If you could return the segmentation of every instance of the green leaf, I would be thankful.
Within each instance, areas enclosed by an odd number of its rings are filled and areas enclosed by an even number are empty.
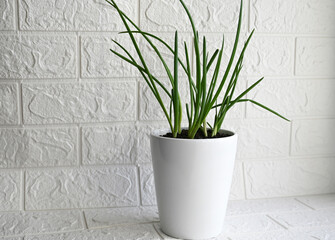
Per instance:
[[[236,102],[250,102],[266,110],[279,117],[287,121],[291,121],[280,114],[268,107],[267,107],[264,105],[258,102],[251,99],[241,99]]]
[[[175,35],[175,40],[174,59],[174,81],[172,99],[173,99],[174,115],[174,129],[173,136],[176,137],[177,137],[177,133],[179,132],[179,122],[180,111],[179,107],[180,107],[179,101],[180,101],[179,97],[178,84],[178,33],[176,30]]]
[[[238,25],[233,48],[228,65],[227,66],[225,73],[222,79],[218,89],[212,101],[211,105],[213,106],[221,91],[223,87],[225,82],[228,75],[234,59],[238,44],[240,33],[241,29],[242,17],[243,1],[241,0],[240,10],[239,15]]]
[[[136,30],[138,31],[130,31],[133,33],[138,33],[144,35],[146,35],[152,38],[157,40],[161,43],[174,55],[174,51],[170,46],[169,44],[164,41],[164,40],[157,36],[153,34],[147,32]],[[186,74],[190,74],[190,72],[188,72],[188,70],[185,65],[179,57],[178,60],[183,69]],[[126,34],[129,32],[127,31],[122,31],[124,32],[119,32],[119,34]]]
[[[131,59],[128,59],[119,53],[111,49],[110,50],[110,51],[123,60],[129,63],[137,68],[140,72],[143,77],[146,81],[149,86],[152,87],[150,82],[148,80],[144,74],[147,74],[145,69],[136,63],[135,59],[132,56],[122,45],[117,42],[118,41],[113,40],[113,42],[117,44],[128,56]],[[172,97],[170,93],[165,87],[156,77],[152,76],[153,80],[160,86],[169,97],[170,98]]]
[[[171,131],[173,131],[173,127],[172,124],[171,119],[166,109],[159,93],[156,87],[155,83],[149,70],[144,59],[136,41],[134,36],[131,32],[130,28],[125,18],[127,18],[119,8],[115,2],[114,0],[106,0],[109,4],[115,8],[119,15],[124,25],[129,33],[130,38],[143,66],[143,67],[149,78],[149,80],[152,86],[153,92],[166,117],[169,123]]]
[[[263,77],[257,81],[248,88],[243,92],[234,100],[231,102],[235,102],[239,100],[244,96],[256,86],[265,78]]]

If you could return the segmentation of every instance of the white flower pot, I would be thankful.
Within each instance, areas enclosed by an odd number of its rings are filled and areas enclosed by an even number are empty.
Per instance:
[[[151,136],[151,146],[157,201],[160,219],[161,229],[166,234],[176,238],[189,239],[202,239],[214,237],[220,234],[222,230],[230,189],[234,167],[237,142],[237,135],[231,132],[222,129],[221,131],[232,134],[232,136],[222,138],[206,139],[176,139],[159,136],[164,134],[169,131],[156,131]]]

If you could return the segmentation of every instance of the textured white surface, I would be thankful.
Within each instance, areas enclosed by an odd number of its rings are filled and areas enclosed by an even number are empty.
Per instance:
[[[139,107],[139,120],[165,120],[165,115],[156,99],[156,98],[150,89],[144,81],[139,82],[139,96],[140,100]],[[181,82],[179,83],[180,89],[180,95],[181,99],[185,102],[189,99],[187,92],[188,86],[186,78],[181,78]],[[162,91],[160,91],[166,109],[169,110],[169,98],[167,94]],[[162,81],[166,87],[169,86],[169,80],[163,77]],[[187,110],[183,109],[182,115],[186,117],[186,111]]]
[[[115,40],[125,46],[130,46],[131,42],[126,35],[117,35],[116,33],[96,35],[92,35],[84,34],[81,37],[81,44],[80,42],[81,50],[81,77],[85,78],[104,77],[117,77],[134,76],[138,75],[135,68],[120,59],[111,52],[110,53],[110,49],[117,50],[118,52],[122,52],[114,45],[112,40]],[[131,48],[130,52],[134,55],[135,51]]]
[[[14,30],[14,1],[12,0],[2,0],[0,3],[0,30]]]
[[[74,78],[76,75],[76,36],[72,34],[64,35],[35,35],[21,34],[23,35],[2,34],[0,37],[0,78]]]
[[[139,163],[151,163],[151,157],[150,138],[150,133],[156,129],[167,129],[169,128],[168,123],[163,122],[161,123],[147,123],[141,124],[137,126],[138,136],[138,159],[137,159]]]
[[[318,159],[299,159],[276,161],[263,161],[252,163],[245,163],[246,190],[248,198],[255,198],[278,197],[283,196],[283,193],[293,196],[296,195],[302,195],[306,193],[314,194],[315,193],[327,193],[335,191],[335,178],[333,171],[335,168],[335,163],[334,158],[320,158]]]
[[[335,208],[331,208],[327,209],[307,212],[283,213],[277,214],[269,214],[270,217],[274,219],[281,224],[286,228],[290,229],[293,228],[308,228],[332,225],[335,227]]]
[[[275,231],[273,232],[266,232],[256,233],[252,233],[237,235],[229,238],[232,240],[252,240],[256,239],[267,240],[274,240],[272,239],[281,240],[312,240],[316,239],[313,236],[306,234],[302,232],[286,231]]]
[[[223,229],[223,233],[229,236],[232,235],[262,232],[274,231],[283,229],[283,227],[279,225],[271,219],[265,215],[261,214],[251,214],[253,215],[239,216],[227,216],[225,220],[224,228]]]
[[[256,159],[263,158],[279,157],[288,156],[289,150],[289,144],[290,124],[280,119],[267,120],[265,119],[251,120],[226,120],[223,124],[223,128],[230,129],[234,131],[239,135],[237,153],[237,159],[247,159],[252,158]]]
[[[46,233],[78,230],[83,229],[83,225],[81,221],[81,217],[80,212],[76,210],[66,211],[57,211],[35,212],[12,212],[0,213],[0,236],[31,234]]]
[[[255,76],[259,77],[266,76],[288,76],[292,75],[293,71],[294,59],[294,38],[290,37],[272,37],[255,36],[252,40],[245,55],[245,65],[244,63],[245,73],[249,76]]]
[[[17,96],[18,88],[16,84],[0,84],[0,124],[18,124],[18,109]]]
[[[230,201],[227,208],[227,216],[240,215],[244,215],[261,213],[280,212],[287,212],[306,211],[310,209],[309,207],[305,206],[296,200],[291,198],[278,198],[274,199],[270,199],[248,200],[249,201],[242,200],[234,201]],[[321,199],[325,199],[325,196],[322,196]]]
[[[132,206],[138,204],[138,200],[136,182],[136,169],[132,166],[127,166],[123,167],[108,167],[71,169],[57,170],[36,170],[28,171],[26,175],[26,209],[53,209],[68,208],[91,207],[98,206],[102,207],[125,206]]]
[[[114,31],[123,29],[122,23],[111,6],[104,1],[92,1],[88,0],[82,1],[76,0],[71,2],[54,0],[45,2],[41,2],[38,4],[33,0],[24,0],[19,1],[20,27],[23,30],[67,30],[74,31],[78,30],[87,31]],[[125,1],[119,1],[120,5],[131,18],[135,18],[136,16],[137,0],[127,0]]]
[[[77,132],[75,128],[51,128],[47,129],[41,128],[27,128],[23,129],[17,128],[11,129],[0,129],[0,167],[5,168],[14,167],[18,168],[23,167],[58,166],[66,166],[78,164],[77,155]]]
[[[333,92],[335,88],[335,83],[334,79],[270,79],[266,78],[260,85],[260,87],[251,92],[248,96],[249,98],[254,99],[262,103],[267,103],[268,106],[284,115],[284,116],[289,118],[300,117],[335,117],[335,109],[333,105],[335,101],[335,96]],[[276,116],[252,104],[247,104],[247,117],[256,118],[267,117],[276,118]],[[249,86],[254,82],[251,80]]]
[[[117,34],[125,29],[115,11],[103,0],[44,1],[28,0],[0,0],[0,211],[109,207],[150,206],[155,204],[149,137],[150,132],[155,129],[168,127],[156,102],[135,69],[112,54],[109,49],[121,50],[113,43],[113,39],[121,43],[136,57],[136,53],[127,35]],[[283,197],[335,192],[334,181],[335,110],[334,105],[335,50],[334,0],[244,0],[243,26],[238,49],[242,48],[247,35],[252,29],[257,28],[246,52],[237,93],[264,75],[265,81],[248,94],[248,98],[253,98],[285,115],[292,122],[286,122],[248,103],[242,103],[228,114],[222,126],[237,132],[239,136],[237,160],[230,197],[235,200],[268,198],[274,196]],[[184,11],[177,0],[117,0],[121,8],[144,30],[153,31],[169,43],[173,42],[174,31],[179,30],[179,52],[182,60],[184,55],[181,42],[192,44],[191,27]],[[228,62],[232,47],[238,18],[239,0],[188,0],[188,4],[201,37],[206,32],[209,56],[219,47],[223,31],[225,35],[224,63]],[[152,70],[164,81],[163,69],[152,50],[140,36],[136,36]],[[309,239],[309,236],[283,232],[281,239]],[[185,77],[180,79],[182,98],[187,97]],[[252,233],[248,239],[274,239],[272,233],[260,237]],[[170,66],[172,59],[165,48],[161,53]],[[320,209],[324,207],[308,199],[311,208]],[[194,53],[190,53],[193,75],[195,70]],[[331,238],[320,231],[319,238]],[[186,122],[186,115],[184,111],[184,126]],[[294,205],[286,207],[292,211]],[[330,200],[324,206],[331,206]]]
[[[142,52],[144,58],[150,71],[154,76],[167,78],[164,66],[157,54],[154,50],[150,45],[147,40],[140,36],[139,41],[139,45]],[[171,56],[171,51],[161,44],[156,40],[149,38],[153,43],[157,45],[157,48],[160,52],[172,74],[174,66],[173,63],[174,59],[172,54]],[[178,36],[179,58],[183,60],[185,59],[185,53],[183,47],[185,42],[187,46],[191,46],[191,38],[190,34],[184,33],[179,33]],[[156,35],[163,40],[172,47],[174,44],[174,34],[172,38],[170,33],[158,33],[157,31]],[[179,70],[180,76],[185,77],[187,76],[180,65]]]
[[[293,1],[289,0],[274,0],[270,1],[264,0],[250,0],[251,11],[250,12],[251,26],[256,28],[258,32],[271,33],[303,33],[326,34],[335,35],[335,29],[333,23],[335,20],[335,8],[334,1],[330,0],[322,0],[322,3],[314,0],[297,0]]]
[[[14,210],[18,210],[20,207],[20,197],[21,183],[20,185],[21,179],[21,175],[20,171],[14,171],[0,170],[0,211]]]
[[[99,209],[95,209],[85,210],[85,218],[87,222],[88,228],[95,228],[121,224],[143,223],[146,222],[155,222],[159,221],[158,212],[157,207],[132,207],[128,208],[119,208]]]
[[[330,194],[328,195],[316,196],[300,197],[296,198],[299,199],[297,200],[309,206],[314,209],[334,208],[335,208],[335,194]]]
[[[307,230],[306,229],[302,230],[298,230],[299,233],[303,232],[307,234],[305,235],[309,235],[313,239],[323,239],[330,240],[334,238],[335,238],[335,229],[333,225],[331,226],[318,228]]]
[[[147,205],[156,205],[156,195],[154,181],[154,177],[153,172],[152,165],[146,164],[148,165],[142,165],[140,169],[140,182],[142,205],[146,206]]]
[[[245,197],[244,177],[243,174],[243,167],[242,163],[236,162],[235,163],[235,167],[232,181],[230,193],[230,200],[235,200],[244,199]]]
[[[295,70],[297,75],[306,76],[317,76],[334,77],[335,75],[334,62],[335,64],[335,58],[334,54],[328,54],[335,52],[335,38],[298,38],[296,44],[297,44],[296,53],[296,68]]]
[[[138,207],[104,208],[95,208],[79,210],[72,210],[26,211],[0,212],[0,239],[6,239],[17,240],[22,238],[32,240],[67,240],[98,239],[133,240],[140,239],[144,240],[157,239],[175,239],[164,234],[161,230],[156,207]],[[334,216],[335,212],[333,206],[329,205],[320,210],[314,210],[298,200],[291,198],[277,198],[272,199],[229,201],[228,212],[223,228],[223,232],[217,237],[210,240],[258,240],[306,240],[315,239],[330,240],[335,238],[335,221]],[[316,195],[312,196],[302,196],[301,199],[313,199],[313,205],[320,205],[330,200],[330,195]]]
[[[140,6],[140,18],[141,26],[144,30],[157,31],[173,31],[177,30],[182,31],[191,31],[189,21],[181,5],[178,1],[169,0],[165,1],[153,0],[142,0]],[[218,2],[214,0],[206,1],[206,2],[199,0],[195,0],[187,3],[192,15],[197,15],[196,27],[201,31],[212,32],[216,32],[218,28],[220,29],[224,29],[229,32],[234,32],[236,29],[239,12],[239,2],[226,0]],[[244,19],[246,20],[247,5],[245,3],[244,14]],[[246,21],[245,21],[243,25],[246,30]]]
[[[117,120],[133,120],[135,108],[135,82],[129,81],[114,83],[87,83],[78,85],[73,83],[41,84],[28,84],[23,86],[23,115],[25,123],[44,123],[101,122]]]
[[[334,156],[335,152],[334,144],[335,138],[335,119],[319,119],[317,120],[299,120],[293,121],[292,128],[292,143],[291,154],[294,155],[312,156],[313,155],[329,155]]]
[[[111,127],[89,128],[83,128],[82,138],[83,150],[83,164],[88,165],[93,164],[134,163],[136,159],[136,155],[137,137],[135,128],[133,126],[123,125],[116,125]]]
[[[23,240],[23,238],[19,237],[4,237],[2,238],[0,237],[1,240]]]

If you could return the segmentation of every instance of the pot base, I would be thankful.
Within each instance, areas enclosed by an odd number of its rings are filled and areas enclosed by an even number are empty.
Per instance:
[[[221,130],[222,132],[231,133],[229,137],[210,139],[180,139],[161,137],[165,133],[161,131],[151,135],[151,146],[157,201],[162,231],[168,235],[176,238],[189,239],[201,239],[214,237],[220,234],[222,230],[230,189],[234,167],[237,141],[237,135],[227,131]]]
[[[209,233],[202,235],[195,235],[191,233],[187,234],[184,232],[170,232],[166,230],[164,230],[161,226],[160,230],[166,235],[170,237],[179,239],[188,240],[198,240],[211,239],[217,237],[221,234],[222,230],[218,232],[213,233]]]

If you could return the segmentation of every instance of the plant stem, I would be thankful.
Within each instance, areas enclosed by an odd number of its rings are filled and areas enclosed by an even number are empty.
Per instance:
[[[206,122],[207,124],[206,117],[203,122],[203,132],[206,138],[208,136]]]

